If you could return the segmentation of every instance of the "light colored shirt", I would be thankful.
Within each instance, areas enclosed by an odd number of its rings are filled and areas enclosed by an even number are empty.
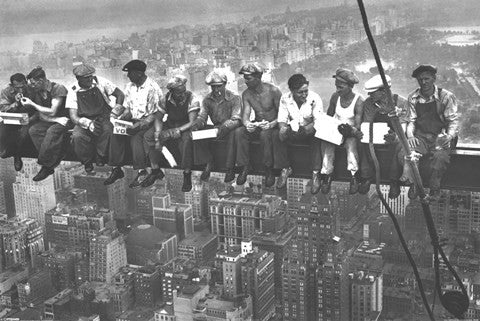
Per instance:
[[[323,112],[323,104],[321,99],[319,95],[309,89],[307,97],[306,102],[299,108],[293,97],[292,92],[285,93],[282,95],[279,106],[278,118],[278,122],[286,123],[287,124],[296,123],[300,126],[304,126],[309,124],[315,121]]]
[[[133,119],[138,120],[142,119],[158,111],[162,111],[164,109],[160,105],[163,99],[163,94],[158,84],[148,76],[144,83],[139,87],[130,81],[126,86],[125,91],[125,99],[124,106],[130,109]]]
[[[438,87],[434,85],[434,93],[429,97],[425,97],[421,95],[420,88],[418,88],[408,95],[408,121],[413,123],[417,119],[417,115],[415,107],[416,103],[423,103],[421,104],[429,103],[433,101],[440,102],[437,106],[437,112],[441,120],[444,124],[448,135],[454,136],[458,135],[458,103],[454,94],[447,90],[442,88],[440,95]]]
[[[78,84],[71,87],[68,93],[67,97],[66,108],[73,109],[78,109],[77,98],[77,93],[86,91],[95,87],[99,89],[106,103],[111,106],[111,101],[110,97],[113,93],[117,87],[110,81],[102,77],[96,76],[94,79],[91,87],[87,89],[81,88]]]

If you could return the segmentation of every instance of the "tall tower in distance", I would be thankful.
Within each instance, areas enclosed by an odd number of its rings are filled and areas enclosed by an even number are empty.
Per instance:
[[[38,182],[34,182],[32,179],[34,175],[38,172],[39,166],[34,159],[25,159],[22,171],[18,172],[15,183],[13,183],[13,187],[16,211],[17,216],[21,219],[31,218],[37,220],[43,227],[45,222],[45,213],[56,207],[56,201],[53,177],[49,176],[45,180]]]

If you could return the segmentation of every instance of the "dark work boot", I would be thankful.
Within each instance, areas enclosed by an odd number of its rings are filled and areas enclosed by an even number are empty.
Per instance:
[[[40,171],[33,177],[33,181],[41,181],[45,179],[54,173],[54,170],[48,167],[44,166],[42,166]]]
[[[147,171],[143,169],[144,170],[140,170],[135,178],[129,185],[130,188],[133,188],[141,186],[141,184],[146,177],[147,175]]]
[[[247,165],[243,167],[241,172],[237,177],[236,183],[237,185],[241,185],[245,184],[246,181],[248,176],[249,170],[249,166]]]
[[[293,172],[291,167],[286,168],[282,169],[281,174],[277,181],[277,186],[275,186],[279,189],[283,188],[286,186],[288,179],[288,178],[292,173]]]
[[[364,179],[363,179],[359,186],[358,191],[359,193],[364,195],[368,193],[369,192],[372,181],[372,179],[368,178]]]
[[[312,175],[312,179],[311,194],[315,195],[316,194],[319,192],[321,185],[320,177],[320,173],[318,172],[314,172]]]
[[[89,174],[93,172],[94,168],[93,164],[90,162],[88,162],[84,164],[84,168],[86,173]]]
[[[331,184],[333,180],[333,178],[332,174],[322,174],[321,186],[321,190],[322,194],[327,194],[330,192],[331,188]]]
[[[23,162],[20,156],[14,156],[14,165],[15,171],[21,171],[21,170],[23,167]]]
[[[400,184],[398,180],[392,180],[390,184],[388,196],[388,198],[393,199],[395,199],[399,197],[401,191],[400,188]]]
[[[357,174],[353,174],[350,180],[349,194],[351,194],[352,195],[357,193],[359,188],[359,185],[358,178]]]
[[[112,184],[119,179],[123,178],[124,177],[124,173],[121,167],[117,167],[113,168],[111,173],[109,177],[105,180],[103,184],[106,185],[110,185]]]
[[[148,187],[154,184],[156,180],[161,180],[163,179],[165,175],[161,169],[159,168],[157,169],[152,169],[152,172],[148,174],[141,184],[141,187]]]
[[[273,168],[271,167],[266,167],[265,170],[265,187],[268,187],[266,188],[273,186],[275,183],[275,177],[273,174]]]
[[[184,172],[183,174],[184,176],[182,188],[182,192],[187,192],[191,191],[192,187],[191,172]]]
[[[212,163],[207,163],[205,168],[200,177],[201,180],[204,181],[208,181],[210,177],[211,173],[212,165]]]
[[[416,188],[415,184],[411,184],[413,185],[410,185],[407,196],[408,196],[408,198],[412,200],[417,198],[418,194],[417,188]]]
[[[233,181],[235,178],[235,173],[233,169],[231,168],[227,169],[227,170],[225,174],[224,181],[225,183],[229,183]]]

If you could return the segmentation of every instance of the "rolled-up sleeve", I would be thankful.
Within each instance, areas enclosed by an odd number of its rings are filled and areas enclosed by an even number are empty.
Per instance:
[[[288,107],[288,98],[283,95],[280,101],[279,106],[278,116],[277,119],[279,123],[288,123],[289,116]]]
[[[412,95],[409,95],[407,105],[407,115],[406,119],[408,123],[413,123],[416,121],[417,117],[416,110],[415,111],[416,100]]]
[[[231,120],[236,120],[234,121],[241,120],[241,117],[242,105],[240,96],[236,95],[235,95],[233,99],[233,104],[232,109]]]
[[[458,136],[458,123],[459,119],[458,114],[458,103],[456,98],[454,94],[447,91],[444,96],[441,100],[441,102],[445,107],[443,116],[447,125],[446,129],[448,134],[452,136]]]
[[[200,98],[196,95],[192,93],[190,103],[188,109],[188,113],[195,111],[199,111],[201,108]]]
[[[320,119],[321,115],[324,114],[323,105],[323,103],[319,95],[317,93],[312,100],[312,114],[314,122],[315,122]]]
[[[10,90],[9,88],[6,88],[2,90],[0,94],[0,111],[2,111],[3,112],[8,106],[14,102],[14,101],[15,100],[11,99]]]

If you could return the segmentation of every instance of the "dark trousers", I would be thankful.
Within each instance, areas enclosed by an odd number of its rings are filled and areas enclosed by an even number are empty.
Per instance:
[[[128,142],[131,146],[133,169],[144,169],[150,166],[148,155],[149,148],[145,141],[144,136],[148,129],[148,128],[137,132],[132,136],[113,134],[112,133],[110,137],[109,160],[109,165],[114,167],[119,166],[125,165],[126,157],[126,149]]]
[[[52,122],[48,122],[40,120],[32,125],[29,130],[30,136],[38,152],[38,164],[53,169],[58,165],[65,156],[67,141],[67,137],[68,130],[72,127],[68,126],[64,126],[58,123]]]
[[[283,168],[289,167],[291,162],[290,161],[289,156],[292,153],[288,153],[288,144],[308,144],[312,152],[311,156],[312,164],[312,171],[320,171],[322,167],[322,161],[321,140],[315,137],[314,136],[315,132],[300,134],[291,130],[288,130],[286,140],[280,143],[286,147],[283,149],[279,149],[282,155],[280,158],[282,162],[286,162]]]
[[[432,170],[432,173],[429,184],[431,188],[439,188],[441,179],[446,171],[450,160],[451,147],[446,147],[440,146],[437,141],[438,135],[426,133],[417,130],[415,133],[415,137],[419,139],[419,144],[413,150],[423,156],[429,155],[431,160],[430,166]],[[412,173],[410,173],[410,169],[407,165],[406,167],[404,158],[405,152],[400,148],[399,155],[399,160],[401,165],[405,165],[403,168],[406,173],[404,173],[405,178],[407,178],[411,181],[413,181]]]
[[[20,125],[8,125],[1,123],[0,126],[0,157],[5,158],[13,156],[21,156],[21,149],[24,144],[28,142],[29,136],[29,129],[30,125],[18,126]]]
[[[278,128],[263,130],[257,128],[251,133],[247,131],[246,127],[242,127],[237,128],[236,142],[237,140],[237,164],[240,166],[245,166],[250,164],[250,151],[249,142],[255,140],[260,140],[260,148],[263,152],[263,163],[266,167],[281,168],[285,168],[289,166],[287,145],[280,141]]]
[[[391,155],[390,161],[389,176],[389,180],[399,180],[402,174],[403,168],[401,161],[403,158],[401,145],[397,139],[394,143],[388,145],[387,151],[388,155]],[[375,170],[373,160],[370,154],[369,148],[369,144],[365,143],[359,143],[360,169],[360,173],[362,178],[369,179],[374,179],[375,174]]]
[[[235,129],[229,131],[225,136],[221,138],[217,138],[198,140],[193,142],[194,152],[194,163],[197,165],[204,165],[208,163],[213,163],[213,156],[214,142],[225,142],[226,146],[226,163],[225,165],[227,169],[233,169],[235,165],[236,157],[236,148]],[[213,128],[213,126],[209,125],[204,129]]]
[[[193,144],[190,130],[182,133],[180,138],[176,139],[169,139],[162,144],[173,154],[182,169],[186,169],[190,170],[193,165]],[[145,135],[145,139],[146,143],[149,147],[149,155],[150,159],[153,164],[160,164],[163,157],[161,150],[155,150],[155,141],[154,136],[155,128],[151,127]],[[176,124],[172,125],[164,122],[162,130],[164,130],[181,126],[183,124]],[[178,155],[180,155],[181,160],[178,162]]]
[[[102,126],[102,130],[99,136],[94,136],[92,132],[77,125],[74,128],[72,136],[72,141],[75,153],[82,164],[93,163],[98,155],[103,158],[108,157],[110,137],[112,134],[113,126],[107,117],[107,119],[101,119]]]

